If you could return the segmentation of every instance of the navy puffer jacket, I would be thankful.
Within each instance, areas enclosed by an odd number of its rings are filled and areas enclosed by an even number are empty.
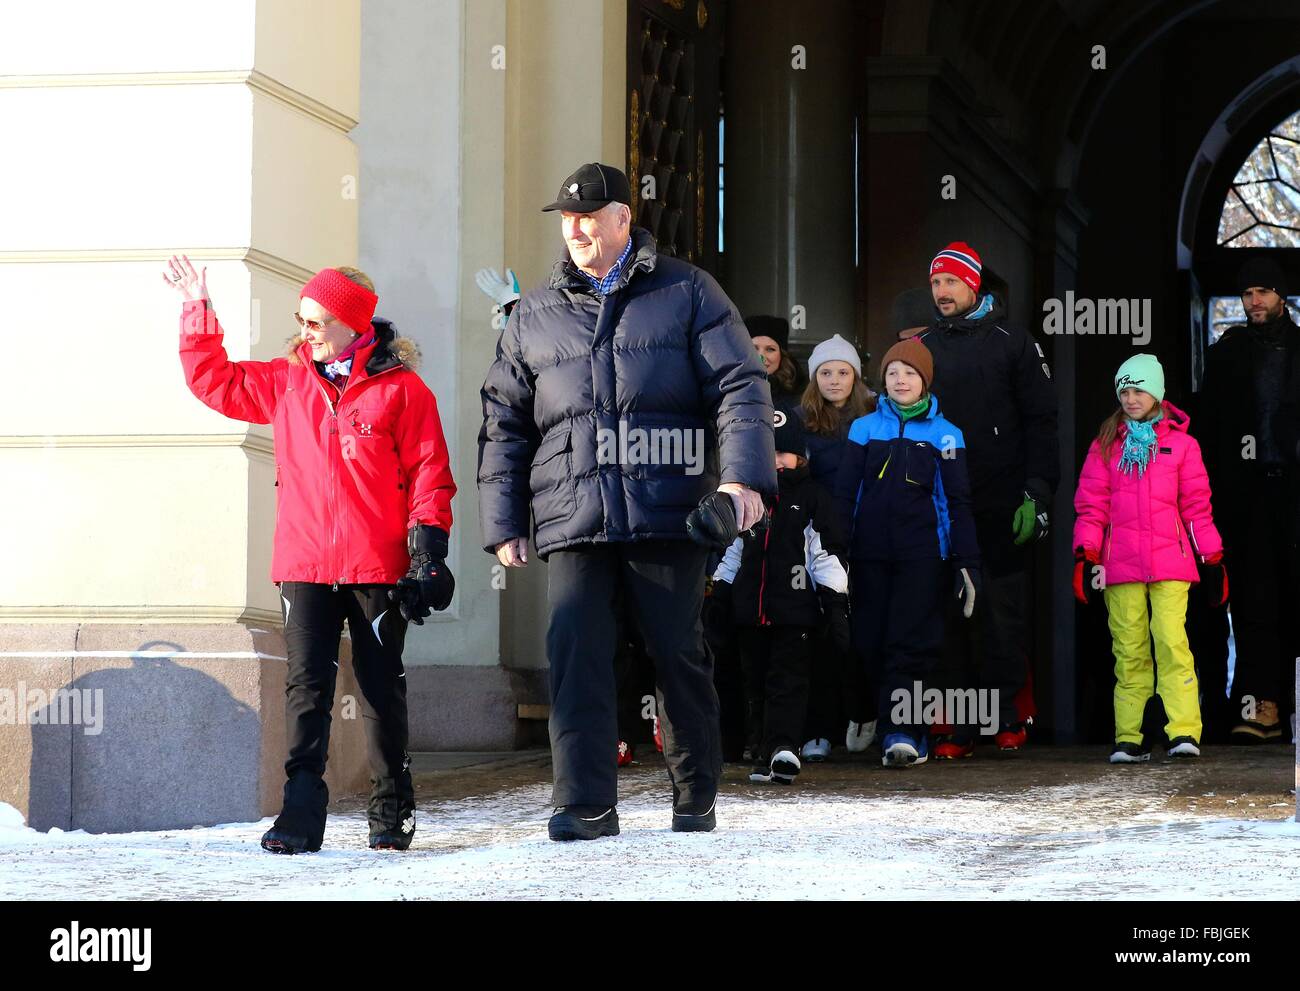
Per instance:
[[[685,516],[721,482],[739,482],[768,495],[776,493],[772,398],[765,374],[736,308],[709,274],[676,258],[660,256],[649,232],[633,227],[633,251],[614,291],[602,298],[576,270],[565,249],[546,287],[527,291],[512,312],[482,389],[484,421],[480,434],[478,479],[483,546],[490,552],[501,542],[528,535],[531,506],[539,555],[582,544],[653,539],[687,539]]]

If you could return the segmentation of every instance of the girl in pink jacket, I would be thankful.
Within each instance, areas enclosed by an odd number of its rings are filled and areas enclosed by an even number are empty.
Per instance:
[[[1209,483],[1198,443],[1187,432],[1189,417],[1164,399],[1164,372],[1154,355],[1137,354],[1119,367],[1114,384],[1121,407],[1104,421],[1084,463],[1075,497],[1075,596],[1086,605],[1093,590],[1103,589],[1115,659],[1115,742],[1110,763],[1134,763],[1149,760],[1150,751],[1142,745],[1142,715],[1155,687],[1165,704],[1170,757],[1198,757],[1201,724],[1196,673],[1184,626],[1189,587],[1200,580],[1198,562],[1203,566],[1206,590],[1216,605],[1227,600],[1227,580],[1222,568],[1222,542],[1212,520]],[[1155,676],[1153,680],[1150,639],[1155,638]]]

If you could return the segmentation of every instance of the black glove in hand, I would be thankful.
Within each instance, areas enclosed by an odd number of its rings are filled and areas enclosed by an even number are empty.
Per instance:
[[[729,494],[715,491],[704,498],[697,507],[687,516],[686,523],[688,533],[695,542],[705,547],[723,551],[733,543],[738,535],[737,523],[734,504]]]
[[[824,638],[833,644],[842,655],[846,655],[850,648],[848,612],[849,604],[848,596],[844,593],[838,592],[826,586],[818,587],[818,594],[821,605],[823,618],[821,631]]]
[[[408,531],[408,550],[411,556],[410,570],[388,594],[389,600],[398,604],[401,614],[406,621],[421,625],[431,611],[444,611],[450,604],[455,588],[454,577],[445,563],[448,546],[448,534],[439,527],[419,523]]]

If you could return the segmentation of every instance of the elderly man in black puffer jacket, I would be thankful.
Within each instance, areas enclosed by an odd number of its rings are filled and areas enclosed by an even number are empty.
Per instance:
[[[707,551],[689,539],[685,519],[702,498],[717,490],[731,494],[739,528],[747,529],[763,517],[762,493],[775,494],[773,407],[765,373],[734,305],[709,274],[678,259],[660,255],[649,232],[631,225],[631,191],[625,174],[606,164],[585,165],[566,180],[556,202],[543,209],[560,211],[566,247],[546,286],[526,292],[512,311],[484,385],[478,480],[483,544],[505,566],[525,565],[531,508],[538,554],[548,561],[550,724],[556,809],[548,826],[552,840],[588,839],[617,834],[617,709],[613,663],[618,625],[613,603],[621,590],[655,664],[660,724],[673,795],[673,830],[712,830],[721,763],[718,702],[700,620]]]

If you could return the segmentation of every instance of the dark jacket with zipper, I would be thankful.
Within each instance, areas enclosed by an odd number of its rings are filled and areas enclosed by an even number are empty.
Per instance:
[[[528,536],[531,509],[538,555],[584,544],[662,539],[688,540],[685,516],[721,482],[738,482],[767,495],[776,492],[772,399],[765,374],[736,308],[709,274],[679,259],[659,255],[648,231],[632,228],[633,250],[613,292],[603,297],[578,272],[564,249],[547,286],[526,292],[512,311],[482,389],[483,423],[479,436],[478,482],[483,546],[490,552],[503,541]],[[670,437],[680,438],[672,457],[623,456],[637,437]],[[694,449],[687,458],[686,437]]]
[[[1199,426],[1197,430],[1214,497],[1216,516],[1230,549],[1236,531],[1249,517],[1259,486],[1267,480],[1284,487],[1292,497],[1292,505],[1300,505],[1300,450],[1296,450],[1300,432],[1300,330],[1285,311],[1279,319],[1263,325],[1241,325],[1228,328],[1217,342],[1208,349],[1201,392],[1198,397]],[[1289,539],[1295,539],[1298,521],[1293,514]],[[1247,438],[1255,441],[1249,448]]]
[[[832,436],[815,433],[805,425],[805,440],[811,478],[829,492],[833,492],[841,459],[846,446],[848,433],[854,418],[841,409],[836,433]],[[802,407],[800,409],[802,419]]]
[[[940,413],[937,396],[931,395],[928,411],[903,422],[891,403],[883,397],[876,411],[855,421],[850,430],[835,489],[838,522],[846,536],[850,560],[892,561],[926,559],[952,559],[957,566],[977,566],[980,559],[970,501],[963,433]]]
[[[1060,478],[1057,395],[1042,348],[1026,331],[1006,325],[1004,308],[994,298],[991,308],[977,319],[968,315],[940,319],[933,327],[917,336],[934,356],[933,392],[942,396],[945,414],[963,433],[967,446],[972,504],[975,514],[1015,510],[1027,489],[1041,503],[1049,504]]]
[[[818,590],[824,586],[839,594],[847,591],[844,548],[830,495],[810,478],[808,465],[777,472],[779,489],[765,530],[744,532],[727,550],[714,575],[716,596],[719,582],[730,582],[731,619],[737,626],[780,625],[816,626],[821,622],[822,612]]]

